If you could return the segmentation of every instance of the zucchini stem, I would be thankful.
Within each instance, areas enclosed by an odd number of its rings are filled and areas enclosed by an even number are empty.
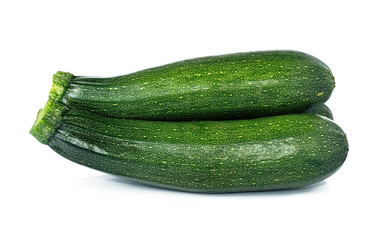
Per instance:
[[[60,125],[62,121],[62,115],[66,108],[62,104],[55,102],[49,99],[44,108],[39,110],[37,117],[30,131],[33,136],[43,144],[47,144],[49,140],[54,134],[56,130]]]
[[[53,75],[53,84],[51,90],[49,94],[49,99],[58,102],[60,102],[67,88],[70,84],[72,78],[74,78],[74,75],[70,73],[58,71],[57,73]]]
[[[43,144],[47,144],[50,138],[54,134],[56,130],[60,125],[62,121],[62,114],[66,109],[60,102],[67,88],[70,84],[72,78],[75,76],[71,73],[58,71],[57,73],[53,75],[53,84],[51,90],[49,94],[49,99],[44,108],[39,110],[37,117],[30,132],[33,136]]]

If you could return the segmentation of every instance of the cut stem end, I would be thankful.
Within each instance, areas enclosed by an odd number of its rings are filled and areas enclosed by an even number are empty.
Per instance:
[[[60,104],[50,100],[49,99],[44,108],[39,110],[37,117],[30,131],[33,136],[43,144],[47,144],[49,140],[54,134],[56,130],[60,125],[62,121],[62,114],[65,110],[64,106]]]
[[[54,101],[59,102],[62,100],[63,95],[70,84],[72,78],[74,78],[74,75],[70,73],[58,71],[57,73],[53,75],[53,84],[51,90],[49,94],[49,99]]]

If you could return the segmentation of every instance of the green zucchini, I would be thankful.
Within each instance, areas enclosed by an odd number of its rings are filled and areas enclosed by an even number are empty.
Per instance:
[[[313,114],[314,114],[326,117],[332,120],[334,119],[333,116],[332,111],[324,104],[319,104],[304,111],[304,113]]]
[[[108,173],[122,176],[155,186],[185,191],[214,193],[256,191],[294,188],[308,185],[323,180],[335,172],[344,163],[348,150],[346,135],[338,125],[326,118],[311,114],[292,114],[241,120],[209,121],[156,121],[110,118],[75,109],[67,109],[57,102],[49,101],[45,108],[40,111],[31,133],[39,140],[64,157],[82,165]]]
[[[105,116],[121,118],[153,120],[213,120],[250,118],[301,112],[315,105],[323,103],[328,100],[334,88],[334,78],[329,68],[322,62],[316,58],[304,53],[293,51],[262,51],[256,52],[239,53],[191,59],[153,68],[122,76],[106,78],[75,76],[69,73],[59,72],[53,76],[53,85],[50,95],[50,99],[61,103],[70,108],[84,110]]]

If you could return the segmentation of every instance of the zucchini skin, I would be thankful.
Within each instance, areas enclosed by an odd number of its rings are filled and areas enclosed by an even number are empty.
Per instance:
[[[347,155],[348,147],[346,136],[340,127],[326,118],[310,114],[292,114],[244,120],[171,122],[118,119],[103,117],[79,110],[65,110],[60,125],[47,142],[52,149],[67,159],[85,166],[108,173],[122,176],[152,185],[172,189],[191,192],[219,193],[272,190],[302,187],[322,180],[334,173],[343,163]]]
[[[333,114],[329,107],[324,104],[321,104],[314,106],[310,108],[303,112],[305,113],[318,115],[326,117],[332,120],[334,120]]]
[[[323,62],[312,56],[301,52],[280,50],[278,51],[266,51],[239,53],[190,59],[161,66],[118,77],[102,78],[74,76],[68,73],[58,72],[55,77],[60,93],[50,94],[69,108],[79,109],[110,117],[150,120],[167,120],[171,121],[240,119],[302,112],[315,105],[327,102],[334,88],[334,79],[330,70]]]

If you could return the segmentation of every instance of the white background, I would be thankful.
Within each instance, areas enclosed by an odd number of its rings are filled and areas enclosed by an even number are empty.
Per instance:
[[[378,112],[380,88],[379,35],[380,13],[375,1],[194,1],[67,1],[15,1],[0,2],[0,82],[1,111],[0,222],[0,239],[308,239],[380,239],[379,220],[379,121]],[[149,187],[113,177],[75,164],[63,158],[28,134],[38,111],[46,102],[51,85],[52,75],[58,70],[68,71],[78,75],[115,76],[188,58],[229,53],[273,49],[292,49],[306,52],[319,58],[332,68],[336,81],[336,89],[327,104],[332,110],[336,121],[347,133],[350,146],[348,158],[343,166],[337,173],[320,184],[307,189],[274,192],[209,195],[185,193]]]

